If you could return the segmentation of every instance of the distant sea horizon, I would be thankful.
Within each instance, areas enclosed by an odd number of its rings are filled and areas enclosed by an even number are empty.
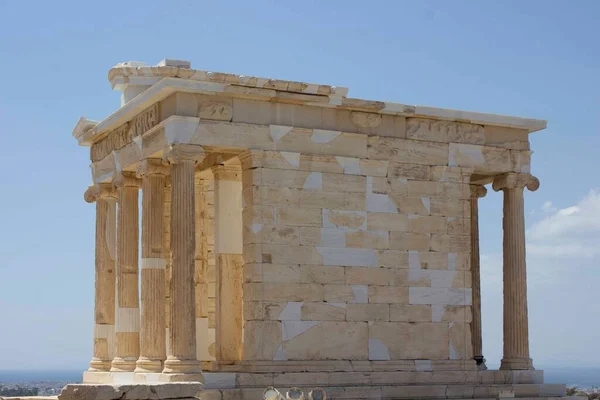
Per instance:
[[[83,370],[69,369],[47,369],[45,370],[0,370],[0,383],[35,382],[58,382],[81,383]],[[546,383],[565,383],[570,387],[587,388],[600,387],[600,367],[548,367],[544,368],[537,368],[544,370],[544,379]]]

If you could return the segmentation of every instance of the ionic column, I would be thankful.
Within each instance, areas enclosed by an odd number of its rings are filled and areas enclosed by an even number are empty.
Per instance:
[[[165,150],[165,157],[171,165],[172,192],[171,223],[171,263],[170,298],[169,353],[164,365],[163,373],[167,380],[203,380],[200,363],[196,358],[195,300],[194,285],[195,254],[195,202],[194,179],[196,162],[204,158],[204,152],[201,146],[174,144]]]
[[[94,340],[93,357],[90,363],[89,371],[109,371],[114,353],[115,297],[116,212],[117,195],[111,184],[98,184],[89,188],[83,198],[89,203],[96,202],[95,265],[95,287]]]
[[[167,167],[163,166],[161,160],[149,159],[139,162],[137,171],[138,177],[142,178],[142,231],[141,240],[142,244],[141,273],[140,355],[135,372],[161,372],[166,355],[165,312],[166,289],[165,284],[166,254],[164,250],[164,195],[166,179]]]
[[[116,175],[113,183],[118,190],[117,235],[117,261],[116,318],[115,334],[116,342],[116,350],[112,365],[111,371],[117,372],[124,371],[134,371],[139,354],[139,298],[138,247],[139,224],[138,207],[138,192],[140,184],[134,173],[124,172]]]
[[[163,239],[163,243],[165,254],[166,265],[165,274],[165,337],[166,355],[170,352],[169,348],[170,344],[169,342],[170,310],[170,291],[171,269],[171,248],[170,244],[171,220],[171,180],[169,175],[166,180],[166,186],[164,192],[164,222],[163,226],[164,230]]]
[[[503,219],[503,288],[504,296],[503,329],[504,337],[503,356],[500,369],[511,370],[526,370],[533,369],[532,361],[529,354],[527,293],[524,209],[523,191],[525,186],[532,191],[538,190],[539,182],[535,177],[528,174],[509,173],[495,178],[492,186],[495,191],[503,190],[504,194]]]
[[[215,313],[216,339],[216,357],[218,362],[227,363],[242,359],[243,295],[243,256],[242,221],[242,198],[241,165],[218,165],[213,168],[215,191],[214,207],[216,274],[216,309]]]
[[[477,364],[480,369],[487,369],[485,365],[485,360],[482,353],[482,336],[481,313],[481,288],[480,265],[479,240],[478,207],[478,199],[484,197],[488,191],[484,186],[478,185],[471,185],[470,208],[471,240],[471,263],[472,285],[472,312],[471,333],[474,358]]]

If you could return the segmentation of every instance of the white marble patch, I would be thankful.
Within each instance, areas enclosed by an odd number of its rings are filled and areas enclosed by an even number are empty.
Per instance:
[[[288,152],[280,152],[281,156],[291,165],[295,167],[296,169],[299,168],[300,164],[300,153]]]
[[[372,249],[354,248],[340,248],[316,247],[317,251],[322,255],[323,265],[338,266],[358,266],[377,267],[378,265],[376,252]]]
[[[337,138],[341,133],[342,132],[328,130],[314,129],[311,137],[311,141],[315,143],[324,144],[329,143]]]
[[[462,358],[460,354],[456,349],[452,343],[449,343],[449,358],[452,360],[457,360]]]
[[[214,328],[210,329],[209,326],[208,318],[196,318],[196,355],[198,360],[205,361],[211,361],[216,359],[209,354],[209,348],[210,344],[214,343]],[[208,334],[211,329],[212,331],[212,335]]]
[[[370,338],[368,342],[369,348],[369,360],[391,360],[388,347],[379,339],[372,339]]]
[[[441,322],[445,313],[445,305],[442,305],[434,304],[431,306],[432,312],[432,322]]]
[[[366,285],[351,285],[354,296],[354,301],[353,299],[352,303],[368,303],[368,286]]]
[[[345,247],[346,235],[346,231],[342,229],[336,228],[321,228],[321,245],[325,247]]]
[[[285,321],[297,321],[301,320],[301,308],[304,302],[287,302],[286,306],[283,309],[278,316],[278,320]]]
[[[281,321],[282,333],[282,340],[285,341],[292,339],[297,336],[305,332],[314,326],[318,325],[321,321]]]
[[[287,359],[283,351],[283,346],[281,343],[276,350],[275,356],[274,356],[273,360],[276,361],[283,361],[287,360]]]
[[[430,212],[430,198],[428,197],[422,196],[421,199],[423,205],[427,211],[428,215]]]
[[[322,173],[320,172],[311,172],[307,177],[303,186],[303,189],[315,189],[322,190],[323,187],[322,182]]]
[[[427,304],[431,305],[435,304],[442,305],[471,305],[472,301],[471,296],[471,289],[461,288],[443,288],[421,287],[409,287],[409,304]]]
[[[236,389],[236,381],[237,373],[229,372],[231,373],[223,372],[214,373],[208,372],[203,372],[204,380],[204,387],[203,389],[207,390],[214,389]]]
[[[336,156],[336,161],[342,166],[344,170],[344,174],[358,175],[362,175],[361,170],[359,164],[359,159],[357,158]],[[367,177],[368,180],[371,177]]]
[[[366,193],[366,205],[367,211],[372,212],[392,213],[397,214],[398,210],[395,203],[392,200],[387,194],[380,194]]]
[[[457,266],[457,253],[448,253],[448,270],[456,270]]]
[[[485,158],[483,154],[483,146],[468,144],[449,143],[449,166],[472,167],[485,164]]]
[[[293,128],[294,127],[275,125],[270,125],[269,128],[270,135],[275,143],[279,141],[282,137],[289,133]]]
[[[141,261],[141,265],[140,267],[143,271],[143,269],[166,269],[166,260],[163,258],[142,258]]]
[[[417,372],[421,372],[432,371],[432,361],[430,360],[415,360],[415,364],[416,370]]]
[[[323,228],[338,228],[339,226],[329,220],[330,213],[333,215],[339,215],[343,214],[354,215],[358,218],[362,218],[362,224],[357,229],[361,230],[365,230],[367,226],[367,213],[364,211],[334,210],[333,212],[328,209],[323,209]],[[345,227],[343,225],[340,226]]]
[[[260,232],[263,228],[263,224],[255,223],[251,225],[250,228],[252,232],[252,233],[256,233]]]
[[[421,267],[420,260],[419,251],[413,250],[409,250],[408,253],[409,268],[412,269],[420,269]]]
[[[118,307],[117,312],[116,319],[116,323],[115,332],[127,332],[131,333],[135,332],[139,332],[140,327],[140,323],[139,308],[132,308]]]

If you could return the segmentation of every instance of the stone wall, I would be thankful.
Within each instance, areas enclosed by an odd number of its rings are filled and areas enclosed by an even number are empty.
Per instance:
[[[511,168],[509,150],[478,145],[484,141],[484,127],[468,124],[409,119],[407,133],[411,139],[287,127],[269,127],[277,147],[293,147],[301,151],[248,151],[243,155],[245,298],[245,360],[389,360],[412,359],[439,360],[472,358],[470,333],[471,305],[469,180],[475,168],[482,172]],[[450,139],[462,143],[447,143]]]

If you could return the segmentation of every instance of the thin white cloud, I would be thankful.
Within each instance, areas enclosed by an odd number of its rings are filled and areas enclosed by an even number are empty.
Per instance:
[[[548,214],[533,225],[527,232],[528,244],[527,249],[529,254],[560,257],[592,257],[600,255],[600,246],[598,245],[600,237],[600,191],[592,190],[575,205],[561,209],[554,208],[551,202],[545,202],[541,209]]]

